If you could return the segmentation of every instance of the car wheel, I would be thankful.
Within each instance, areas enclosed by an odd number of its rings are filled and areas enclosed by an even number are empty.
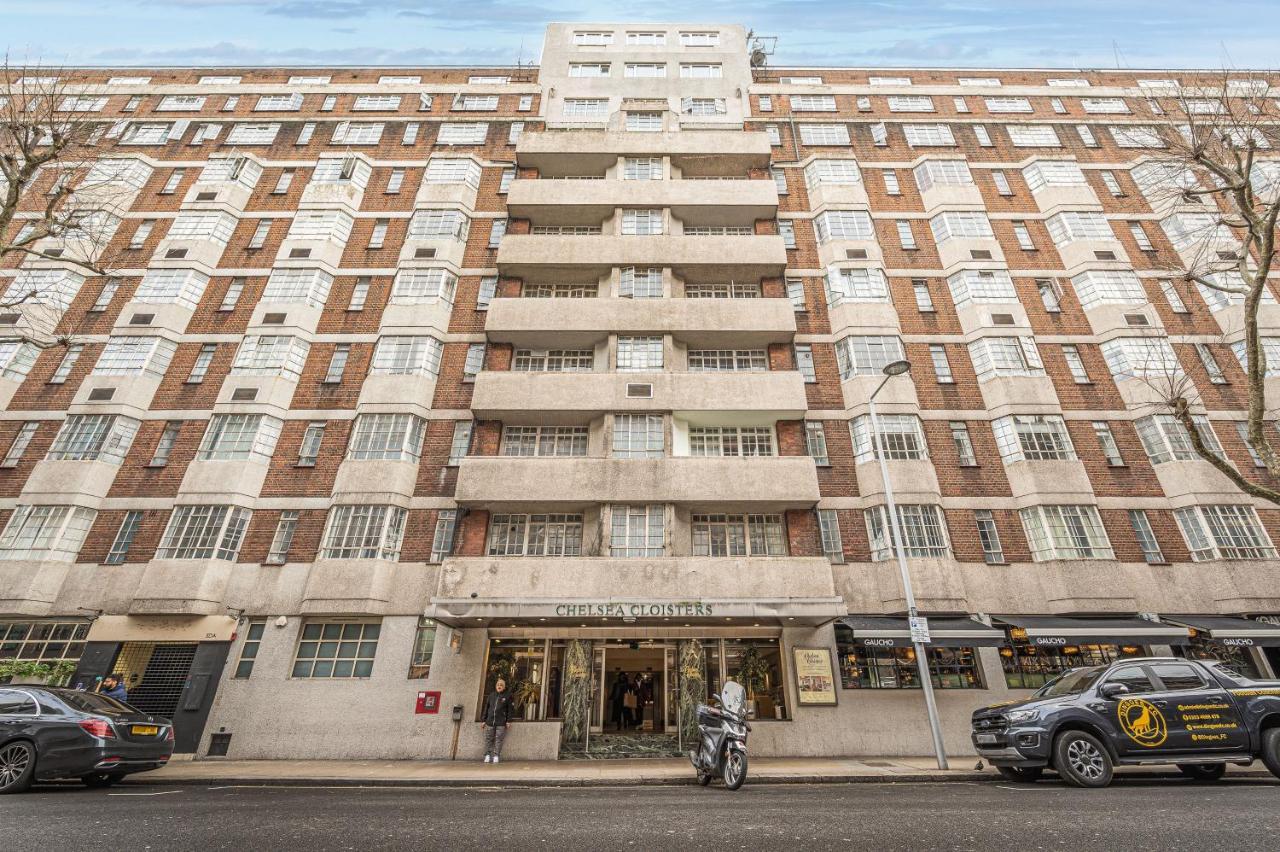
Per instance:
[[[1064,781],[1073,786],[1085,788],[1101,788],[1109,785],[1113,776],[1113,762],[1107,750],[1097,738],[1083,731],[1067,731],[1057,738],[1054,745],[1054,766]]]
[[[12,741],[0,747],[0,794],[24,792],[32,785],[36,762],[36,753],[33,745],[26,741]]]
[[[1177,764],[1177,769],[1185,776],[1196,781],[1216,781],[1222,778],[1226,772],[1226,764],[1222,763],[1214,764]]]
[[[1280,777],[1280,728],[1272,728],[1263,732],[1261,757],[1262,761],[1273,775]]]
[[[723,779],[727,790],[738,790],[745,781],[747,773],[747,757],[745,753],[736,749],[730,749],[726,755],[723,773]]]
[[[997,766],[996,768],[1000,775],[1007,780],[1022,783],[1033,783],[1039,779],[1043,773],[1043,767],[1031,767]]]
[[[119,774],[99,773],[91,773],[81,776],[82,781],[88,788],[104,788],[112,786],[124,776]]]

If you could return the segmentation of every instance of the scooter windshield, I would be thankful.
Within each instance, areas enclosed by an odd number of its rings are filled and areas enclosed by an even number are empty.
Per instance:
[[[743,687],[734,681],[730,680],[725,682],[721,692],[721,704],[725,710],[736,715],[740,715],[745,705],[745,691]]]

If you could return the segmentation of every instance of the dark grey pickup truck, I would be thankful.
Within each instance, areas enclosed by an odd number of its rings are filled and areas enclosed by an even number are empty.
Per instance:
[[[1280,778],[1280,682],[1245,679],[1218,663],[1175,658],[1131,658],[1111,664],[1070,670],[1027,699],[986,707],[972,714],[972,738],[976,751],[1010,780],[1035,781],[1047,767],[1056,771],[1066,783],[1081,787],[1105,787],[1111,782],[1116,765],[1171,764],[1190,777],[1206,781],[1221,778],[1228,764],[1249,764],[1260,758],[1271,772]]]

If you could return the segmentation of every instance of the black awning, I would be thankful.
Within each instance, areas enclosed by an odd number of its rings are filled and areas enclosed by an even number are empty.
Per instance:
[[[1131,644],[1135,645],[1166,644],[1185,644],[1190,632],[1183,626],[1137,618],[1079,618],[1051,616],[998,615],[993,618],[1015,629],[1010,631],[1011,638],[1020,641],[1024,639],[1013,630],[1025,632],[1025,641],[1031,646],[1052,647],[1079,644]]]
[[[1171,623],[1194,629],[1203,637],[1227,645],[1241,647],[1264,646],[1269,647],[1280,647],[1280,625],[1238,617],[1215,615],[1166,615],[1162,618]]]
[[[928,622],[931,646],[952,648],[963,647],[996,647],[1006,644],[1006,638],[1003,632],[973,619],[961,617],[929,617]],[[877,616],[849,616],[841,619],[839,623],[850,629],[857,644],[869,647],[887,647],[904,648],[912,646],[908,620],[904,618]]]

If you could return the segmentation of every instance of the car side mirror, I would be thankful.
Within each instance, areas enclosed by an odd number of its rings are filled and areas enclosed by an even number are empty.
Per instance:
[[[1127,685],[1117,682],[1110,682],[1102,685],[1098,693],[1105,699],[1113,699],[1122,695],[1128,694],[1130,690]]]

